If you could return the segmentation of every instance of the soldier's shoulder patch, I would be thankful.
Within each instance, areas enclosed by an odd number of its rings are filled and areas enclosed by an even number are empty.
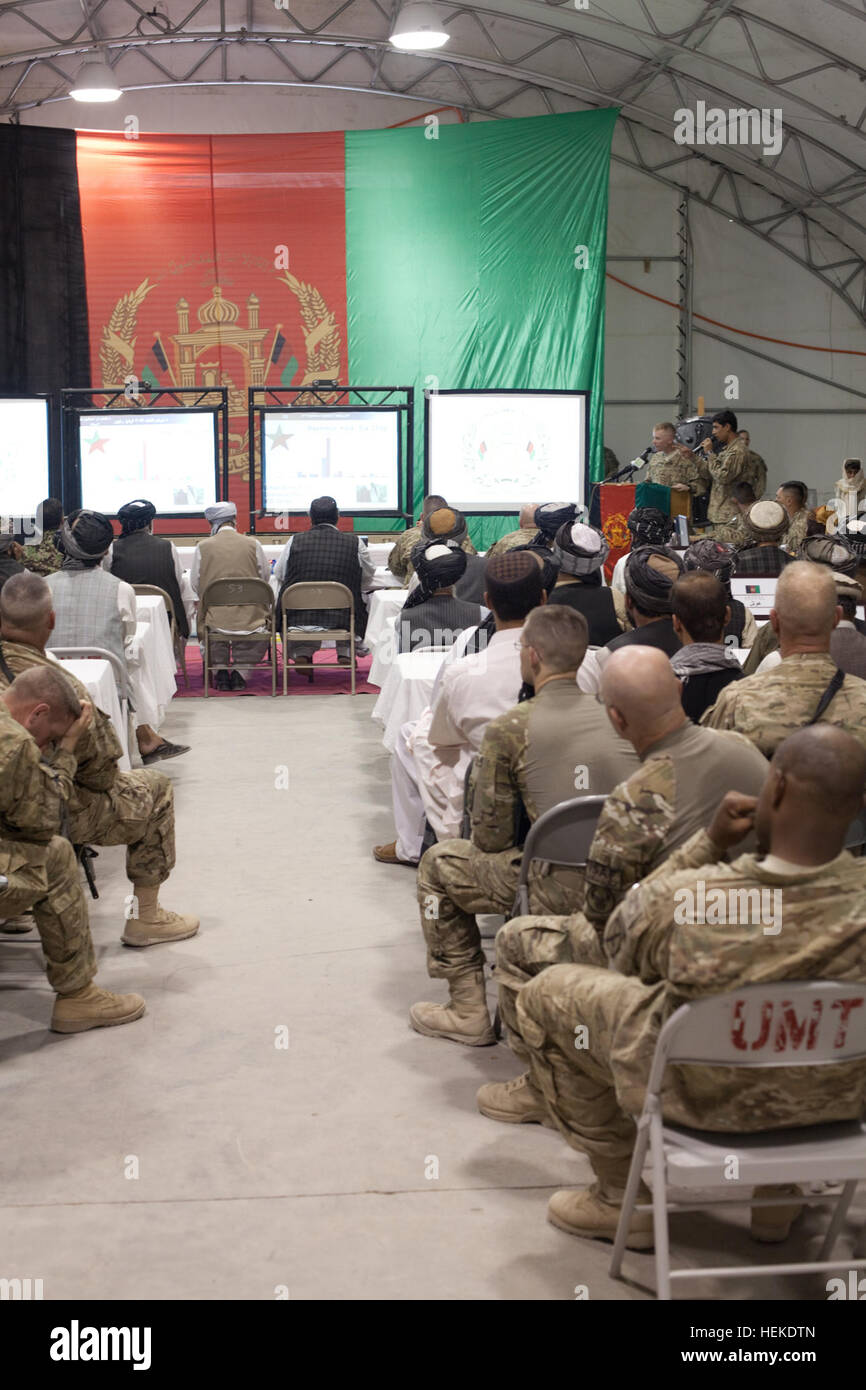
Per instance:
[[[657,757],[649,757],[633,775],[612,794],[620,794],[624,803],[636,809],[658,810],[658,797],[667,802],[672,803],[675,792],[676,781],[673,760],[668,756],[663,754]]]

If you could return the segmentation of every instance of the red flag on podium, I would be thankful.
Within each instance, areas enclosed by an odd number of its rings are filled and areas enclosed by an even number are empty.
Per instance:
[[[600,506],[601,528],[610,546],[610,550],[605,562],[604,569],[606,579],[610,582],[616,562],[630,549],[631,536],[627,524],[627,517],[636,505],[636,487],[632,484],[603,484],[600,489]]]

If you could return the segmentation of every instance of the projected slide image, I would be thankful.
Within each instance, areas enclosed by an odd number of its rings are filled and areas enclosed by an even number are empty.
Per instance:
[[[140,496],[151,501],[159,513],[199,513],[216,500],[215,438],[213,413],[178,412],[128,413],[82,415],[79,420],[82,505],[110,514],[129,501]]]
[[[442,493],[452,505],[468,511],[517,511],[522,502],[546,498],[559,498],[582,503],[585,456],[584,397],[576,395],[461,393],[441,393],[428,397],[428,492]]]
[[[0,403],[0,514],[15,519],[15,530],[27,530],[39,504],[48,494],[49,471],[47,406],[45,400],[3,399]]]
[[[343,513],[398,510],[399,504],[399,419],[397,411],[328,411],[314,410],[268,411],[263,414],[263,505],[268,512],[306,511],[315,496],[332,495]]]

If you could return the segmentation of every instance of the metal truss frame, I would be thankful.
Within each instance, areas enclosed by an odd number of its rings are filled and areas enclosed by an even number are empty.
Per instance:
[[[645,0],[636,0],[632,24],[607,16],[593,0],[585,11],[570,0],[493,0],[443,9],[446,23],[475,34],[483,53],[395,54],[386,40],[394,3],[379,0],[335,0],[332,11],[307,25],[285,7],[246,0],[243,24],[228,25],[225,0],[182,0],[188,11],[174,23],[135,0],[121,0],[131,26],[127,34],[106,33],[103,12],[109,0],[77,0],[69,5],[69,28],[60,34],[39,19],[45,0],[8,0],[0,5],[0,119],[16,120],[27,110],[67,99],[70,80],[88,56],[111,64],[127,92],[175,86],[258,85],[343,91],[460,108],[463,117],[499,118],[536,113],[621,106],[613,159],[636,169],[760,237],[816,277],[866,326],[866,219],[849,205],[866,196],[866,105],[841,116],[804,94],[803,84],[823,79],[833,100],[833,79],[866,81],[866,65],[797,33],[795,6],[788,0],[791,26],[749,12],[734,0],[705,0],[705,11],[677,30],[663,31]],[[673,144],[669,106],[688,107],[700,96],[729,108],[785,105],[785,144],[777,157],[730,147],[714,147],[713,154]],[[5,20],[32,28],[34,44],[2,53]],[[818,0],[819,5],[863,23],[866,38],[866,0]],[[153,69],[153,81],[123,82],[123,58],[133,52]],[[706,47],[714,33],[724,38],[727,50],[737,41],[745,56],[736,64]],[[619,62],[621,73],[604,88],[594,74],[596,58]],[[30,78],[57,78],[50,92],[33,97],[27,91]],[[544,70],[544,63],[564,59],[570,64],[568,78]],[[323,59],[314,70],[298,62],[312,51]],[[352,77],[341,80],[340,65],[354,61]],[[356,75],[359,58],[370,74],[361,82]],[[379,33],[363,32],[374,18]],[[357,32],[343,31],[358,16]],[[285,70],[274,75],[272,57]]]

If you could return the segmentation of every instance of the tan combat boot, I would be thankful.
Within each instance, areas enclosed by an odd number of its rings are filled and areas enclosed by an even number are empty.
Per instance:
[[[614,1241],[619,1221],[623,1193],[615,1194],[603,1188],[601,1182],[596,1182],[587,1190],[561,1190],[553,1195],[548,1204],[548,1220],[559,1229],[581,1237]],[[626,1247],[632,1250],[651,1250],[654,1245],[652,1212],[633,1212]],[[637,1202],[650,1201],[650,1191],[642,1181],[639,1188]]]
[[[783,1243],[788,1237],[793,1223],[802,1214],[804,1207],[802,1201],[783,1206],[753,1207],[751,1211],[751,1238],[761,1243]],[[776,1185],[757,1186],[753,1192],[753,1198],[772,1198],[791,1197],[802,1198],[803,1194],[802,1189],[795,1185]]]
[[[143,947],[186,939],[195,935],[199,929],[199,919],[192,916],[185,916],[163,909],[158,902],[158,886],[134,886],[134,894],[137,905],[137,916],[128,919],[121,939],[126,946]]]
[[[115,994],[91,984],[73,994],[56,996],[50,1027],[52,1031],[67,1034],[85,1031],[95,1028],[120,1025],[134,1021],[145,1013],[145,1000],[137,994]]]
[[[410,1010],[410,1023],[415,1030],[427,1036],[444,1038],[471,1046],[489,1046],[497,1041],[487,1008],[483,971],[477,970],[449,981],[450,995],[449,1006],[423,1002],[415,1005]]]
[[[35,919],[31,913],[26,913],[18,916],[0,921],[0,932],[11,935],[28,933],[35,928]]]
[[[478,1109],[483,1115],[503,1123],[517,1124],[522,1123],[536,1123],[555,1128],[552,1120],[548,1117],[543,1097],[532,1081],[528,1072],[517,1078],[505,1083],[489,1083],[481,1086],[477,1093]]]

